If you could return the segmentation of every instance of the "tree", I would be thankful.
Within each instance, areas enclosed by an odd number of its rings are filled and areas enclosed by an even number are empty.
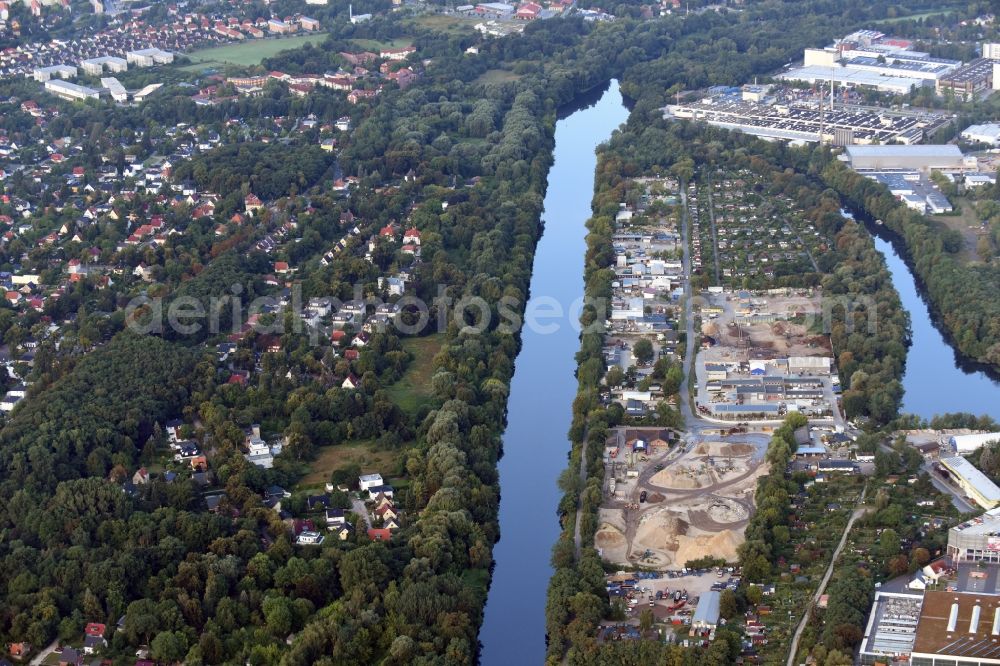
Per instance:
[[[737,615],[739,611],[736,595],[731,589],[725,589],[720,596],[720,615],[727,619],[731,619]]]
[[[186,637],[183,633],[179,632],[164,631],[156,635],[150,646],[152,655],[155,659],[173,663],[180,661],[184,658],[188,650],[188,642]]]
[[[646,608],[641,611],[639,619],[640,625],[640,631],[643,633],[647,632],[653,625],[654,617],[652,610],[648,608]]]
[[[654,350],[651,341],[645,338],[642,338],[635,343],[632,350],[633,355],[638,362],[643,365],[647,365],[652,361],[654,354]]]

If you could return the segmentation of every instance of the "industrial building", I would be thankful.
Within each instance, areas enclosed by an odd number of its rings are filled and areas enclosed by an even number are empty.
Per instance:
[[[942,591],[926,591],[921,609],[910,659],[912,666],[975,666],[1000,665],[1000,596],[983,594]]]
[[[961,132],[960,136],[964,140],[974,143],[980,143],[989,144],[995,146],[1000,144],[1000,124],[994,123],[981,124],[971,125]]]
[[[895,593],[877,592],[871,610],[860,650],[860,663],[864,666],[871,666],[877,663],[886,663],[888,659],[904,658],[912,652],[923,601],[923,594]]]
[[[838,86],[845,86],[871,89],[881,92],[900,95],[907,94],[916,88],[931,84],[928,80],[915,77],[890,76],[878,71],[870,71],[863,69],[851,69],[838,65],[832,66],[808,65],[801,67],[795,67],[784,73],[780,74],[775,78],[790,81],[799,81],[811,84],[822,83],[833,81]]]
[[[691,624],[692,629],[697,630],[711,630],[715,629],[719,622],[720,614],[720,608],[721,592],[717,590],[713,590],[702,595],[692,617]]]
[[[990,479],[967,460],[960,456],[941,458],[940,465],[966,494],[971,499],[984,509],[990,510],[1000,505],[1000,489]]]
[[[989,510],[982,515],[950,528],[948,534],[947,556],[955,563],[966,561],[1000,563],[1000,508]]]
[[[77,68],[70,65],[51,65],[53,66],[40,67],[33,70],[33,78],[39,82],[46,82],[53,78],[68,79],[77,77]]]
[[[148,67],[160,64],[169,64],[173,62],[173,53],[156,48],[147,48],[134,51],[130,51],[126,55],[127,62],[140,67]]]
[[[958,146],[949,144],[939,145],[888,145],[866,146],[847,146],[843,157],[854,170],[876,170],[899,169],[929,170],[933,169],[946,170],[960,170],[964,168],[965,160]]]
[[[807,142],[841,140],[848,136],[856,144],[916,143],[947,122],[948,118],[939,113],[906,111],[899,113],[883,110],[862,109],[835,104],[829,105],[826,100],[819,100],[808,93],[781,88],[759,103],[745,99],[740,88],[712,89],[709,95],[697,101],[668,105],[664,110],[664,117],[701,121],[712,125],[767,138]]]
[[[127,72],[128,65],[128,61],[123,58],[112,56],[103,56],[101,57],[88,59],[81,61],[80,66],[87,75],[100,76],[106,70],[112,73]]]
[[[100,95],[100,91],[95,89],[56,79],[52,79],[45,82],[44,86],[46,91],[68,100],[78,101],[88,99],[99,99]]]
[[[982,433],[958,435],[953,435],[948,438],[948,444],[955,453],[960,455],[970,453],[977,450],[987,443],[994,442],[1000,442],[1000,432],[990,432],[986,433]]]
[[[968,63],[948,74],[937,79],[937,91],[940,95],[950,91],[964,99],[986,90],[993,89],[994,61],[984,58],[979,58]]]
[[[982,57],[995,60],[1000,60],[1000,43],[987,43],[983,43],[981,53]]]
[[[865,176],[886,186],[891,194],[911,209],[923,214],[940,214],[949,212],[953,210],[952,204],[936,185],[925,173],[918,171],[863,171]]]

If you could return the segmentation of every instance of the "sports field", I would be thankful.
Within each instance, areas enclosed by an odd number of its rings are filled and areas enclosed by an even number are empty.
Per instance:
[[[260,39],[197,50],[187,54],[194,64],[186,66],[185,69],[201,69],[214,66],[220,67],[226,64],[245,66],[259,65],[263,59],[275,55],[281,51],[297,48],[309,42],[318,47],[325,39],[325,34],[320,33],[281,38]]]

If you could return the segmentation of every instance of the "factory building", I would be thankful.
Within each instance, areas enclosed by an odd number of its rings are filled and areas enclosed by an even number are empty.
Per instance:
[[[53,78],[70,79],[77,76],[77,68],[70,65],[55,65],[51,66],[36,68],[33,72],[33,78],[39,82],[46,82]]]
[[[76,101],[91,99],[99,99],[100,95],[100,91],[95,89],[56,79],[52,79],[45,82],[44,86],[46,91],[56,95],[64,99]]]
[[[1000,489],[984,474],[963,457],[959,456],[941,458],[940,465],[966,494],[971,499],[984,509],[990,510],[1000,505]]]
[[[953,563],[966,561],[1000,563],[1000,508],[989,510],[981,516],[972,519],[950,528],[948,534],[947,555]]]
[[[983,143],[995,146],[1000,144],[1000,124],[994,123],[981,124],[971,125],[961,132],[960,136],[964,140],[974,143]]]
[[[1000,596],[980,593],[937,591],[927,591],[924,596],[910,659],[911,666],[977,666],[1000,665]]]
[[[994,442],[1000,442],[1000,432],[992,432],[988,433],[982,433],[959,435],[953,435],[948,438],[948,444],[955,453],[960,455],[970,453],[977,450],[987,443]]]
[[[937,94],[944,94],[950,91],[958,97],[968,98],[982,91],[992,89],[994,85],[993,76],[995,62],[985,58],[978,58],[937,80]]]
[[[103,56],[101,57],[88,59],[81,61],[80,66],[86,74],[94,76],[100,76],[106,70],[112,73],[127,72],[128,61],[122,58],[113,56]]]
[[[872,169],[880,170],[887,169],[905,169],[928,170],[934,169],[949,170],[963,169],[964,165],[964,158],[958,146],[950,144],[941,145],[889,145],[847,146],[843,156],[852,168],[857,170]]]
[[[861,645],[859,659],[862,666],[872,666],[877,663],[886,663],[892,659],[904,659],[912,652],[923,601],[923,594],[877,592],[872,607]]]

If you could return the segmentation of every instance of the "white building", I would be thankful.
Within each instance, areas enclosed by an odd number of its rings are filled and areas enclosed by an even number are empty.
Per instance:
[[[997,60],[995,59],[1000,59],[1000,43],[983,43],[982,48],[982,57]]]
[[[128,65],[128,61],[122,58],[113,56],[102,56],[81,61],[80,66],[86,74],[95,76],[99,76],[106,70],[112,73],[127,72]]]
[[[384,485],[383,479],[379,473],[369,474],[359,476],[359,487],[361,491],[366,491],[370,488],[376,487]]]
[[[1000,144],[1000,124],[994,123],[981,124],[971,125],[961,132],[961,138],[972,143],[985,143],[995,146]]]
[[[53,66],[40,67],[33,70],[33,78],[39,82],[46,82],[53,78],[68,79],[76,77],[78,72],[76,66],[66,65],[51,65]]]
[[[108,90],[112,98],[115,102],[124,103],[128,101],[128,95],[127,91],[117,78],[111,77],[101,78],[101,84],[104,89]]]
[[[1000,489],[984,474],[961,455],[948,458],[941,458],[940,463],[966,495],[984,509],[990,510],[1000,505]]]
[[[954,435],[948,438],[948,444],[955,453],[960,455],[970,453],[980,448],[987,443],[992,442],[1000,441],[1000,432],[992,432],[988,433],[982,433],[962,435]]]
[[[126,53],[127,62],[142,67],[148,67],[160,64],[169,64],[173,62],[174,57],[173,53],[156,48],[147,48]]]
[[[45,82],[44,86],[47,91],[64,99],[73,100],[99,99],[100,95],[100,91],[98,90],[57,79],[51,79]]]

